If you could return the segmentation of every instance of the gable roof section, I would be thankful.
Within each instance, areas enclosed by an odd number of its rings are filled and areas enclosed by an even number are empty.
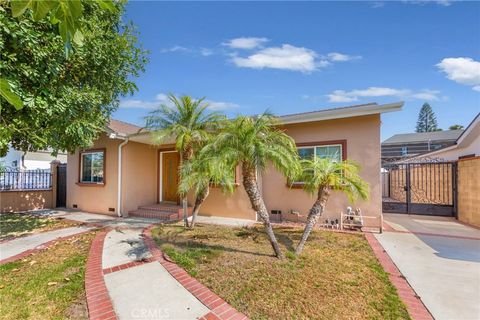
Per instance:
[[[119,120],[111,119],[107,126],[107,132],[108,130],[111,132],[118,134],[122,136],[126,136],[139,133],[142,129],[141,127],[125,122]]]
[[[426,132],[416,133],[396,134],[382,142],[382,145],[395,144],[422,142],[435,141],[456,141],[465,130],[447,130],[445,131]]]

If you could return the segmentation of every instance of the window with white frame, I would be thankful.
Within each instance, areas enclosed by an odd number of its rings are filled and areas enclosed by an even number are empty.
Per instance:
[[[299,147],[298,150],[301,159],[313,159],[317,157],[320,158],[326,158],[338,162],[342,161],[342,144],[337,144],[333,145],[325,145],[317,146]]]
[[[105,153],[102,149],[101,151],[88,151],[80,153],[80,182],[83,183],[104,184],[104,157]]]
[[[330,145],[309,146],[301,147],[297,148],[299,155],[301,159],[313,159],[317,158],[330,159],[336,162],[340,162],[343,160],[342,155],[343,155],[342,144],[334,144]],[[295,181],[294,184],[302,184],[302,181]]]

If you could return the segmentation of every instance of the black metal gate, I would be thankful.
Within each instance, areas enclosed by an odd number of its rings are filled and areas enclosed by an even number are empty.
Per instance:
[[[57,182],[56,203],[56,207],[65,207],[66,205],[66,178],[67,170],[66,172],[67,165],[65,164],[61,164],[57,166]]]
[[[428,162],[426,163],[414,163],[388,164],[383,166],[381,175],[382,179],[382,202],[383,212],[388,212],[414,214],[446,216],[456,216],[457,190],[457,162]]]

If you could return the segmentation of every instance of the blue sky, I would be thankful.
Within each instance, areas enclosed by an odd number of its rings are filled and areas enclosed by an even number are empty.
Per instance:
[[[382,115],[382,140],[396,133],[413,132],[420,106],[427,101],[433,106],[440,127],[444,129],[453,124],[467,125],[480,110],[480,2],[416,1],[392,2],[234,2],[176,2],[132,1],[127,6],[125,20],[131,20],[137,25],[143,47],[150,51],[150,61],[141,77],[136,80],[140,90],[133,96],[123,98],[114,118],[141,125],[146,114],[155,106],[165,100],[165,93],[186,94],[196,97],[206,97],[213,109],[220,110],[231,116],[238,114],[254,114],[268,109],[278,115],[371,102],[384,103],[405,100],[404,111]]]

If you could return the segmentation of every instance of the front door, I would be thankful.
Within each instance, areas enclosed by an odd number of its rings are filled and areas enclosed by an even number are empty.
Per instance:
[[[178,170],[179,165],[180,161],[178,152],[164,152],[166,153],[161,153],[162,157],[162,201],[165,201],[178,203],[178,197],[177,190],[179,177]]]

